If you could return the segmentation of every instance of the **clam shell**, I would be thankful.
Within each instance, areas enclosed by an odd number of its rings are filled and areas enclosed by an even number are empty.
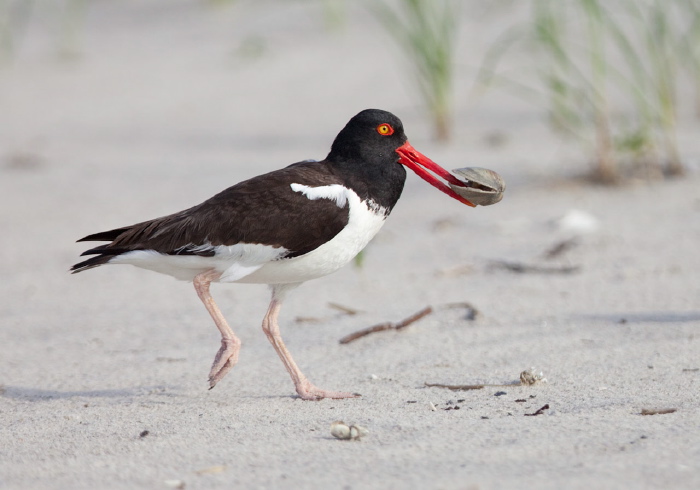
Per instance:
[[[335,438],[343,440],[358,440],[362,437],[366,436],[369,432],[369,430],[363,427],[354,425],[348,425],[341,421],[336,421],[331,424],[331,433]]]
[[[504,181],[500,175],[492,170],[478,167],[465,167],[465,168],[452,169],[452,173],[460,180],[467,184],[467,187],[449,184],[453,191],[476,205],[486,206],[498,203],[502,199],[506,186]]]
[[[334,437],[338,439],[342,439],[346,440],[351,438],[351,431],[349,426],[342,421],[336,421],[331,424],[331,433]]]

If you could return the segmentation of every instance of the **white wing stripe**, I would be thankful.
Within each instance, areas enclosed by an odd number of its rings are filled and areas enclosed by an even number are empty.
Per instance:
[[[326,186],[312,187],[301,184],[293,183],[290,186],[294,192],[299,192],[305,195],[309,200],[328,199],[334,201],[339,208],[343,208],[346,206],[348,199],[348,189],[339,184],[328,185]]]

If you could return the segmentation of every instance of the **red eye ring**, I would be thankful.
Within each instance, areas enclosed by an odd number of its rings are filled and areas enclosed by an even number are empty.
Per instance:
[[[379,134],[383,136],[387,136],[391,135],[395,132],[394,131],[393,127],[389,124],[385,123],[379,125],[376,129]]]

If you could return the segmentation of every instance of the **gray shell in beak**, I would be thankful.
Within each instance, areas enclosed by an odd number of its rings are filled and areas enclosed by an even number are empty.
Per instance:
[[[452,172],[457,178],[465,183],[466,187],[450,184],[453,191],[476,205],[486,206],[498,203],[502,199],[506,186],[504,181],[498,173],[488,169],[476,167],[464,167],[466,168],[453,169]]]

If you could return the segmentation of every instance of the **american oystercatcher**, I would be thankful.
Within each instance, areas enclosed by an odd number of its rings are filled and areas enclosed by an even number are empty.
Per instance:
[[[354,397],[358,394],[323,390],[313,385],[299,369],[281,338],[277,319],[283,299],[289,291],[305,281],[332,273],[353,259],[377,233],[401,195],[408,167],[429,183],[464,204],[474,205],[431,174],[436,174],[455,186],[465,187],[464,183],[414,149],[408,142],[401,121],[390,112],[368,108],[353,117],[336,137],[327,157],[321,161],[303,161],[240,183],[187,210],[152,220],[87,236],[77,241],[108,241],[82,253],[94,256],[73,266],[71,270],[75,273],[107,264],[130,264],[193,282],[197,293],[221,333],[222,341],[209,375],[211,389],[236,365],[241,344],[210,295],[210,282],[270,284],[273,296],[262,324],[263,330],[291,376],[298,394],[304,400]]]

